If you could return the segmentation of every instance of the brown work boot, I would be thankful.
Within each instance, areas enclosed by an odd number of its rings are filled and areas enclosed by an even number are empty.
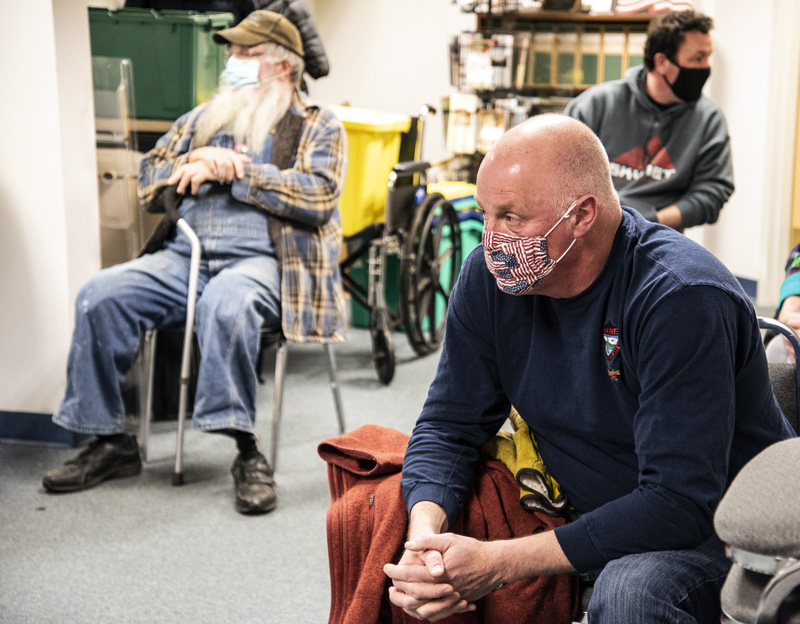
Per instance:
[[[269,512],[277,506],[277,498],[274,488],[273,472],[267,460],[262,454],[258,452],[247,459],[243,459],[241,454],[237,455],[231,469],[234,480],[236,500],[235,507],[241,514],[259,514]]]
[[[125,435],[118,442],[105,438],[98,438],[93,441],[76,457],[68,461],[62,466],[48,472],[43,479],[43,486],[47,491],[57,493],[81,491],[95,486],[106,480],[133,476],[140,473],[142,465],[135,436]]]

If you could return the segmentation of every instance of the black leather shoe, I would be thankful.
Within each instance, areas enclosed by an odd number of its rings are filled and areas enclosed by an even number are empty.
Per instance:
[[[120,442],[113,442],[106,439],[98,438],[93,441],[75,458],[68,461],[62,466],[47,473],[43,479],[43,487],[50,492],[73,492],[87,489],[95,486],[106,480],[134,476],[140,473],[142,465],[135,436],[126,435]]]
[[[237,456],[231,468],[234,480],[236,500],[235,505],[238,512],[245,514],[257,514],[269,512],[277,506],[277,498],[274,488],[273,472],[266,459],[262,454],[258,453],[245,461],[240,455]]]

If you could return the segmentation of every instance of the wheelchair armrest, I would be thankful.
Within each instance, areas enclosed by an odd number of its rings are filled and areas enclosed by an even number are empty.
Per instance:
[[[407,162],[402,162],[395,165],[392,170],[398,177],[402,176],[406,176],[425,171],[430,168],[430,163],[426,161],[405,161]]]

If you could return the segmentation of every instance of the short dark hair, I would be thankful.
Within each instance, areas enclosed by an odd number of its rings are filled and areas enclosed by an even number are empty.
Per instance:
[[[649,72],[655,68],[654,58],[656,54],[660,52],[664,54],[671,60],[675,60],[678,50],[684,41],[686,33],[690,31],[698,31],[706,35],[713,27],[713,21],[711,17],[692,10],[667,12],[651,21],[648,27],[644,53],[644,65]]]

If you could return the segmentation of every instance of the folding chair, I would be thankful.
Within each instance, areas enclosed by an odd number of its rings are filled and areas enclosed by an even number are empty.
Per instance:
[[[169,186],[163,193],[162,201],[167,213],[178,229],[186,235],[191,245],[190,273],[179,384],[178,423],[175,459],[175,468],[172,481],[173,485],[183,485],[183,444],[191,369],[192,350],[194,339],[194,324],[196,297],[201,251],[200,242],[193,230],[180,215],[178,208],[181,199],[175,186]],[[279,328],[263,328],[260,335],[261,349],[271,344],[277,345],[273,406],[270,460],[271,467],[276,471],[278,437],[283,403],[283,390],[287,358],[287,341]],[[147,390],[143,391],[145,405],[140,421],[140,451],[145,461],[147,457],[147,444],[152,413],[155,361],[155,352],[158,330],[151,330],[145,333],[140,361]],[[329,344],[323,343],[331,388],[338,420],[340,434],[346,432],[333,352]]]
[[[272,428],[271,437],[270,465],[276,471],[277,459],[277,449],[282,412],[283,388],[288,355],[287,340],[281,330],[277,329],[262,329],[261,336],[261,344],[262,354],[264,347],[274,343],[277,347],[274,383]],[[332,392],[339,428],[340,435],[345,434],[345,424],[337,377],[334,353],[330,344],[323,343],[322,347],[325,352],[329,383]]]

